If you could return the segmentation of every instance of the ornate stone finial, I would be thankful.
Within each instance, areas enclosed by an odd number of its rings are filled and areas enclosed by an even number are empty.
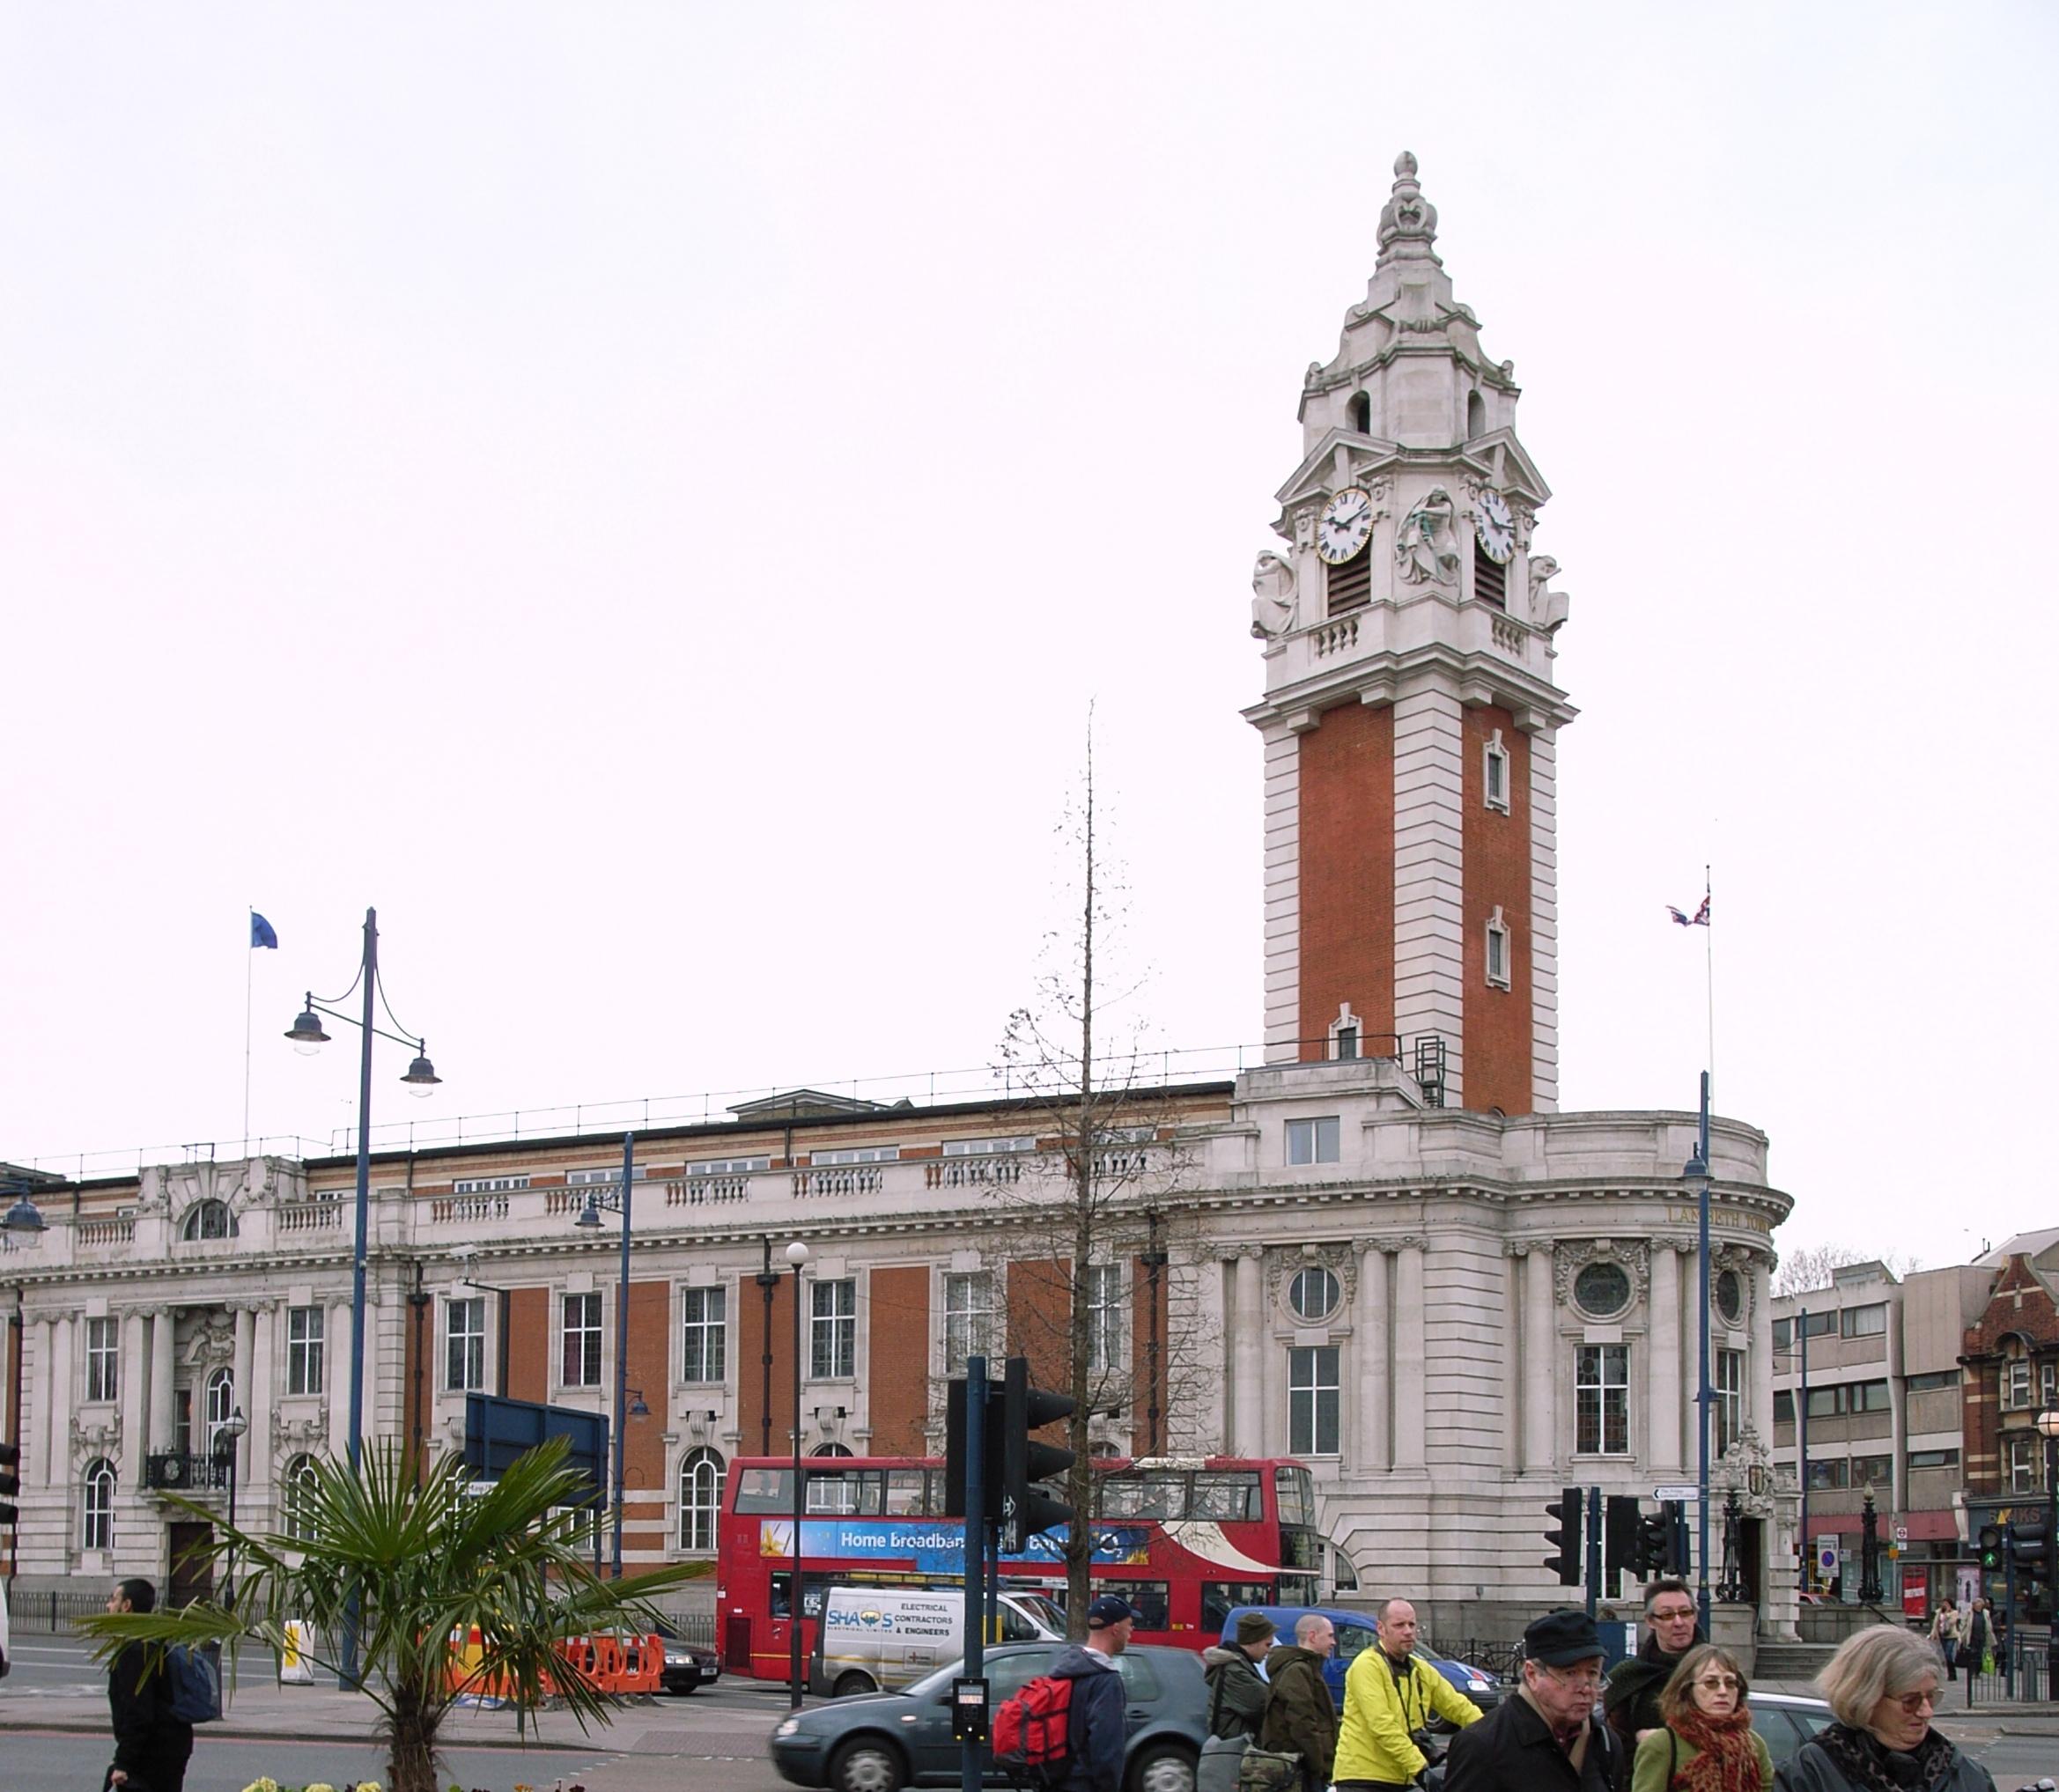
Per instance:
[[[1392,194],[1381,213],[1377,232],[1380,264],[1402,257],[1438,262],[1431,247],[1435,240],[1437,213],[1434,205],[1423,197],[1416,178],[1418,165],[1413,154],[1405,151],[1396,159]]]

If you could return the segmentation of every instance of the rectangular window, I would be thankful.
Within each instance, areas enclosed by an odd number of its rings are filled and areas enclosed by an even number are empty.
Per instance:
[[[2059,1363],[2046,1361],[2038,1366],[2041,1389],[2040,1407],[2050,1407],[2059,1403]]]
[[[1913,1450],[1908,1454],[1908,1464],[1911,1471],[1944,1468],[1955,1469],[1959,1465],[1959,1451],[1956,1449],[1938,1449],[1922,1450]]]
[[[682,1292],[683,1332],[682,1380],[688,1383],[722,1383],[726,1375],[726,1289],[720,1287],[690,1287]]]
[[[483,1297],[452,1298],[446,1302],[446,1388],[452,1391],[480,1391],[485,1387],[484,1368],[486,1337],[485,1302]]]
[[[1886,1454],[1852,1458],[1850,1478],[1851,1485],[1857,1487],[1871,1486],[1885,1494],[1891,1486],[1893,1475],[1893,1457]]]
[[[1487,807],[1506,813],[1509,810],[1508,755],[1498,729],[1485,748],[1484,768],[1484,795]]]
[[[1809,1390],[1806,1404],[1807,1416],[1812,1419],[1837,1417],[1844,1409],[1840,1397],[1843,1390],[1836,1387],[1813,1387]]]
[[[1812,1338],[1830,1335],[1837,1329],[1838,1316],[1834,1310],[1804,1313],[1800,1316],[1804,1336]]]
[[[1509,931],[1502,918],[1502,911],[1497,907],[1486,926],[1486,977],[1490,985],[1506,988],[1511,984]]]
[[[619,1186],[621,1179],[620,1169],[616,1166],[609,1168],[588,1168],[570,1170],[566,1176],[567,1185],[594,1185],[609,1187]],[[648,1166],[633,1166],[632,1179],[638,1181],[646,1180],[648,1174]]]
[[[602,1322],[602,1295],[597,1292],[564,1296],[561,1383],[566,1387],[598,1387],[601,1380]]]
[[[1295,1347],[1289,1350],[1289,1452],[1296,1456],[1337,1455],[1339,1451],[1339,1352],[1336,1346]]]
[[[287,1309],[287,1392],[291,1395],[318,1395],[323,1391],[324,1370],[325,1312],[321,1306],[304,1306]]]
[[[1907,1390],[1911,1393],[1932,1391],[1956,1387],[1959,1384],[1960,1377],[1959,1369],[1937,1372],[1926,1372],[1908,1376]]]
[[[1841,1315],[1841,1335],[1847,1338],[1885,1335],[1886,1328],[1886,1307],[1884,1302],[1843,1309]]]
[[[894,1161],[899,1159],[899,1148],[897,1145],[814,1152],[810,1155],[809,1162],[815,1166],[830,1166]]]
[[[1291,1120],[1286,1122],[1287,1163],[1293,1166],[1340,1161],[1340,1121],[1337,1116]]]
[[[2018,1409],[2029,1406],[2031,1397],[2032,1366],[2028,1360],[2019,1358],[2004,1365],[2001,1404],[2004,1408]]]
[[[1628,1453],[1628,1346],[1623,1344],[1577,1346],[1576,1375],[1576,1453],[1584,1455],[1618,1455]]]
[[[1775,1392],[1773,1398],[1773,1417],[1775,1424],[1792,1424],[1794,1420],[1794,1393],[1790,1390],[1781,1390]]]
[[[1124,1277],[1121,1265],[1089,1265],[1084,1272],[1084,1294],[1088,1309],[1089,1341],[1089,1368],[1096,1373],[1118,1369],[1123,1362],[1124,1315]]]
[[[963,1373],[968,1356],[980,1353],[991,1358],[992,1279],[988,1272],[948,1274],[945,1279],[945,1352],[948,1373]]]
[[[118,1396],[118,1321],[112,1317],[89,1318],[85,1323],[86,1400],[91,1401],[114,1401]]]
[[[768,1170],[770,1163],[769,1155],[754,1155],[691,1162],[685,1167],[688,1177],[743,1176]]]
[[[529,1188],[531,1179],[526,1175],[506,1176],[468,1178],[456,1180],[452,1185],[452,1192],[456,1195],[521,1191]]]
[[[2018,1434],[2006,1439],[2008,1491],[2013,1493],[2041,1492],[2038,1474],[2038,1438]]]
[[[811,1283],[810,1377],[816,1380],[847,1380],[855,1378],[855,1279],[837,1279]]]
[[[941,1149],[944,1157],[986,1155],[1030,1152],[1035,1150],[1036,1141],[1033,1136],[1007,1137],[944,1141]]]
[[[1742,1434],[1744,1407],[1745,1352],[1720,1348],[1715,1352],[1715,1450],[1720,1459]]]
[[[1884,1379],[1851,1384],[1848,1390],[1849,1397],[1849,1410],[1853,1412],[1884,1412],[1892,1411],[1891,1385]]]
[[[1849,1486],[1849,1465],[1846,1459],[1812,1457],[1808,1464],[1808,1486],[1812,1492],[1841,1489]]]
[[[1774,1320],[1772,1326],[1772,1342],[1775,1351],[1784,1351],[1790,1349],[1792,1343],[1792,1321],[1785,1318]]]

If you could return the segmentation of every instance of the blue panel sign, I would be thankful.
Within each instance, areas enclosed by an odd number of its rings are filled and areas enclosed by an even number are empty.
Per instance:
[[[885,1523],[854,1517],[804,1520],[801,1536],[803,1553],[811,1560],[881,1561],[911,1565],[918,1573],[961,1577],[964,1569],[963,1527],[954,1521]],[[1152,1531],[1148,1526],[1096,1526],[1091,1560],[1099,1565],[1140,1565],[1148,1561]],[[1030,1537],[1022,1552],[1002,1555],[1003,1564],[1046,1567],[1062,1566],[1066,1526]],[[783,1560],[791,1557],[793,1524],[792,1519],[761,1519],[759,1552],[761,1558]]]
[[[604,1503],[609,1478],[609,1420],[603,1415],[472,1392],[467,1396],[463,1458],[477,1479],[495,1480],[521,1455],[550,1438],[565,1434],[570,1441],[567,1464],[588,1483],[587,1490],[574,1500],[573,1504]]]

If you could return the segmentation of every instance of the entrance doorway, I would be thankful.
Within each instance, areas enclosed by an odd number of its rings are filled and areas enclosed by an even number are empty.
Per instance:
[[[166,1604],[176,1608],[210,1597],[212,1590],[212,1560],[209,1552],[214,1539],[211,1523],[196,1522],[173,1522],[169,1527],[171,1568]]]

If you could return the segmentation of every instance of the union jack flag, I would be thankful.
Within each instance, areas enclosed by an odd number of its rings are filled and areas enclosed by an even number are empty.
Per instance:
[[[1667,905],[1669,914],[1675,924],[1684,926],[1698,925],[1709,926],[1711,898],[1706,894],[1703,901],[1695,912],[1691,916],[1676,907]]]

